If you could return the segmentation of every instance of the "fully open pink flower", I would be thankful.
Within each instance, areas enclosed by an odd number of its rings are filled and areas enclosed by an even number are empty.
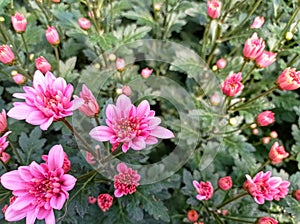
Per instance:
[[[221,12],[222,2],[221,2],[217,0],[208,0],[207,3],[207,14],[210,18],[215,19],[219,17]]]
[[[257,67],[262,68],[268,67],[270,65],[274,62],[276,61],[276,59],[277,53],[270,52],[266,51],[262,51],[264,52],[259,56],[256,59],[255,63]]]
[[[242,81],[242,73],[240,72],[238,73],[234,73],[228,76],[223,83],[222,82],[220,86],[221,88],[223,93],[228,96],[234,96],[238,94],[243,90],[244,86],[241,81]]]
[[[196,197],[199,200],[208,200],[212,198],[214,189],[213,188],[213,187],[210,181],[205,182],[201,181],[200,184],[198,181],[194,180],[193,183],[194,187],[195,187],[198,194]]]
[[[283,159],[287,158],[289,155],[289,153],[285,151],[285,150],[284,146],[280,146],[278,142],[275,142],[272,146],[269,153],[269,158],[272,162],[272,164],[277,164],[281,163]]]
[[[251,29],[256,28],[258,29],[262,27],[265,21],[264,17],[262,16],[256,16],[254,20],[250,27]]]
[[[284,90],[294,90],[299,88],[300,86],[300,71],[296,71],[296,70],[297,69],[288,67],[289,68],[283,69],[285,70],[281,73],[276,82],[278,86],[279,89]]]
[[[114,176],[114,186],[115,190],[114,193],[115,197],[122,197],[123,195],[132,194],[136,191],[136,187],[139,186],[140,175],[134,170],[130,168],[129,169],[125,163],[121,163],[117,165],[117,170],[119,173],[119,174]]]
[[[7,120],[6,113],[4,109],[2,109],[2,112],[0,114],[0,134],[4,133],[7,129]]]
[[[275,123],[275,117],[273,112],[266,110],[268,111],[264,111],[259,114],[256,119],[257,120],[257,124],[260,126],[267,126],[273,123],[274,121]]]
[[[174,137],[174,134],[169,130],[158,125],[161,123],[161,119],[155,116],[155,111],[151,110],[148,101],[144,100],[140,103],[137,107],[133,105],[128,97],[124,95],[120,95],[117,100],[116,105],[109,104],[106,109],[106,122],[108,126],[100,126],[96,127],[89,132],[90,136],[95,139],[99,141],[109,141],[113,146],[112,150],[115,150],[121,143],[123,152],[127,152],[129,148],[136,150],[141,150],[145,148],[147,144],[150,145],[156,144],[158,142],[157,138],[165,139]]]
[[[25,31],[26,30],[27,22],[26,18],[21,14],[17,12],[16,12],[14,16],[11,17],[11,19],[13,27],[16,32],[21,33]]]
[[[278,224],[278,222],[274,219],[270,217],[262,217],[258,220],[257,224]]]
[[[265,43],[263,39],[258,37],[256,32],[250,37],[252,38],[247,39],[244,46],[243,53],[244,57],[250,60],[254,60],[255,59],[263,53],[265,47]]]
[[[82,86],[82,90],[80,93],[80,97],[84,103],[78,108],[79,110],[80,111],[87,116],[92,117],[93,117],[99,113],[99,106],[94,96],[91,91],[91,90],[88,89],[86,85],[83,84]],[[74,96],[75,100],[79,98],[78,96]]]
[[[26,223],[33,224],[36,219],[45,219],[46,224],[51,224],[55,223],[55,219],[53,209],[57,209],[60,210],[69,196],[68,192],[74,187],[76,180],[73,176],[64,173],[63,166],[64,156],[64,152],[61,145],[55,145],[50,150],[47,164],[38,164],[34,162],[27,166],[21,166],[16,170],[8,172],[1,176],[1,184],[7,189],[12,190],[12,194],[16,196],[16,200],[8,207],[5,213],[5,220],[12,222],[18,221],[26,217]]]
[[[47,72],[45,76],[38,70],[34,73],[33,82],[33,87],[29,87],[27,86],[23,87],[25,93],[14,93],[13,96],[20,99],[24,99],[26,102],[15,102],[13,105],[15,106],[6,114],[10,117],[14,118],[18,120],[25,120],[29,123],[33,125],[40,125],[41,130],[47,130],[53,121],[57,121],[66,117],[72,115],[72,111],[81,105],[80,103],[75,106],[74,101],[71,101],[71,97],[73,92],[73,87],[71,84],[67,84],[65,80],[61,77],[57,78],[50,72]]]
[[[244,184],[244,187],[254,199],[256,203],[260,204],[264,204],[265,200],[271,201],[275,199],[275,200],[279,200],[279,199],[284,197],[288,192],[289,181],[284,181],[279,177],[271,177],[271,172],[269,171],[265,173],[261,171],[252,178],[248,175],[246,175],[247,180]]]

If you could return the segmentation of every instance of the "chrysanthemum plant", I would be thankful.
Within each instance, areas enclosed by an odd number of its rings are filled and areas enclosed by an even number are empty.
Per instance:
[[[298,89],[300,85],[300,24],[300,2],[296,0],[284,1],[241,0],[237,1],[137,0],[25,0],[2,0],[0,4],[0,134],[0,167],[1,182],[0,191],[1,223],[101,223],[105,224],[156,223],[300,223],[300,105]]]

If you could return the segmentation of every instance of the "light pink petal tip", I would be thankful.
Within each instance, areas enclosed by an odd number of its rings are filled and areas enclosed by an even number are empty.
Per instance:
[[[50,149],[48,157],[48,163],[47,161],[50,170],[56,170],[58,168],[62,168],[64,159],[64,153],[63,149],[61,145],[55,145]]]

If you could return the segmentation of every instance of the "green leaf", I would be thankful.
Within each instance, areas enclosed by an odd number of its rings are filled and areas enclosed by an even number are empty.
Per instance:
[[[118,38],[121,43],[117,43],[120,45],[121,44],[133,42],[133,41],[141,39],[147,35],[150,31],[152,28],[148,26],[139,27],[138,28],[136,24],[132,24],[125,27],[121,27],[121,28],[114,32],[114,36]]]

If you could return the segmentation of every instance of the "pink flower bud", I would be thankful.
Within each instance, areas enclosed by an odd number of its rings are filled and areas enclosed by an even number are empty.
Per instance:
[[[274,139],[278,137],[278,133],[276,131],[272,131],[271,133],[270,131],[270,137]]]
[[[266,111],[262,112],[258,115],[256,121],[257,119],[257,124],[260,126],[267,126],[271,124],[276,121],[275,120],[274,113],[271,111]]]
[[[271,139],[270,137],[263,137],[262,140],[263,144],[269,144],[269,143]]]
[[[25,32],[27,24],[27,20],[26,19],[23,15],[17,12],[16,12],[14,16],[11,17],[11,20],[14,30],[19,33]]]
[[[146,79],[149,78],[153,71],[153,69],[145,68],[144,68],[141,73],[141,76]]]
[[[262,51],[264,52],[259,56],[257,57],[255,62],[257,67],[262,68],[268,67],[270,65],[274,62],[276,61],[276,59],[277,53],[270,52],[266,51]]]
[[[300,189],[296,190],[293,192],[293,197],[298,201],[300,201]]]
[[[227,63],[226,59],[222,58],[220,59],[216,62],[216,64],[218,69],[222,69],[226,67]]]
[[[26,77],[21,74],[14,74],[16,75],[12,75],[14,76],[12,77],[15,83],[19,85],[21,85],[25,83],[26,81]]]
[[[219,17],[221,13],[221,11],[222,3],[220,1],[216,0],[208,0],[207,3],[207,14],[210,18],[215,19]]]
[[[5,64],[10,65],[12,65],[14,61],[15,57],[12,51],[8,45],[1,45],[0,48],[0,61]]]
[[[0,114],[0,133],[1,135],[6,132],[7,128],[7,119],[6,112],[3,108],[2,111]]]
[[[132,92],[132,91],[130,87],[131,86],[126,86],[126,85],[122,87],[122,94],[125,94],[126,96],[130,96]]]
[[[230,176],[226,176],[221,178],[218,180],[218,185],[220,189],[226,191],[232,188],[232,180]]]
[[[188,220],[193,223],[197,221],[199,217],[199,216],[196,210],[189,210],[187,216]]]
[[[0,158],[5,164],[8,163],[11,157],[10,154],[6,153],[7,152],[2,152]]]
[[[112,205],[113,203],[113,197],[111,195],[107,194],[100,194],[98,197],[98,205],[103,212],[107,211]]]
[[[294,90],[299,88],[300,86],[300,71],[296,71],[296,70],[297,69],[288,67],[281,73],[276,82],[279,89],[284,90]]]
[[[53,26],[49,26],[46,31],[46,38],[48,42],[52,45],[54,45],[54,46],[59,44],[60,42],[59,35],[55,27]]]
[[[125,62],[125,60],[121,58],[117,58],[116,61],[115,65],[117,70],[120,72],[124,71],[125,69],[125,65],[126,67]]]
[[[78,21],[78,23],[81,29],[82,28],[84,30],[89,30],[90,28],[90,20],[89,20],[85,18],[79,18]]]
[[[89,11],[88,14],[89,17],[92,18],[94,17],[94,12],[93,11]]]
[[[60,0],[52,0],[53,3],[60,3]]]
[[[289,155],[289,153],[284,150],[286,149],[282,146],[280,146],[278,142],[275,142],[272,146],[269,153],[269,158],[272,162],[272,164],[277,164],[281,163],[283,159],[287,158]]]
[[[224,216],[227,216],[229,212],[227,211],[229,210],[221,210],[221,214]]]
[[[217,92],[215,93],[210,97],[210,101],[213,106],[218,106],[219,105],[221,101],[221,97],[219,93]]]
[[[258,220],[257,224],[278,224],[278,222],[274,219],[270,217],[262,217]]]
[[[91,153],[87,151],[86,154],[86,160],[89,164],[94,165],[92,164],[96,164],[96,161],[94,157]]]
[[[36,69],[41,71],[44,75],[45,74],[49,71],[51,71],[51,64],[42,56],[41,56],[35,59],[35,61]]]
[[[252,130],[252,132],[254,135],[258,135],[259,134],[259,130],[255,128],[255,129]]]
[[[251,26],[249,27],[252,29],[256,28],[258,29],[262,27],[265,21],[264,17],[262,16],[259,16],[255,17],[255,18]]]
[[[88,199],[88,203],[91,204],[95,204],[97,202],[97,198],[93,197],[94,196],[89,196]]]
[[[80,97],[82,99],[83,103],[78,109],[84,114],[89,117],[93,117],[98,114],[100,109],[95,97],[94,96],[91,91],[91,90],[88,89],[86,85],[83,84],[82,86],[82,90],[80,93]],[[74,97],[75,99],[79,97],[75,96]]]
[[[197,193],[198,193],[196,197],[197,199],[202,201],[203,200],[208,200],[212,198],[214,189],[210,181],[206,181],[206,182],[201,181],[200,183],[195,180],[194,179],[193,184],[196,189]]]
[[[263,39],[262,38],[258,38],[256,31],[252,36],[251,38],[247,39],[244,46],[243,53],[244,57],[250,60],[254,60],[255,59],[263,53],[265,47],[265,43]]]
[[[223,93],[228,96],[234,96],[240,93],[244,87],[244,86],[241,81],[242,81],[242,73],[240,72],[238,73],[234,73],[228,76],[223,83],[220,84]]]

